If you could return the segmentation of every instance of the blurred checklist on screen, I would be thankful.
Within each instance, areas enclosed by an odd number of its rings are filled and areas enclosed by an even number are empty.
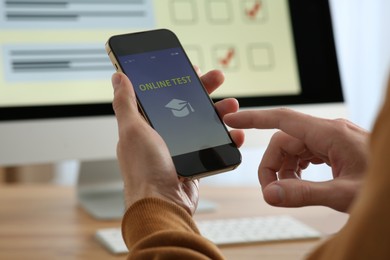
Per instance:
[[[288,0],[113,0],[109,1],[97,0],[0,0],[0,106],[102,103],[112,102],[110,78],[114,70],[105,52],[104,45],[108,38],[113,35],[160,28],[170,29],[177,34],[192,62],[200,67],[203,72],[216,68],[223,70],[226,75],[226,81],[223,88],[214,93],[214,97],[234,97],[257,95],[279,95],[298,94],[300,90],[289,11]]]

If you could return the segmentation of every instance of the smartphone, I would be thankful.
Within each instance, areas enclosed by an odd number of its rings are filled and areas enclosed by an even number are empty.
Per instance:
[[[155,30],[112,36],[106,44],[106,50],[115,68],[128,76],[132,83],[136,94],[139,109],[148,122],[161,136],[167,145],[179,176],[188,179],[199,178],[235,169],[241,162],[241,154],[232,140],[226,127],[217,113],[212,100],[209,96],[177,37],[174,33],[166,29]]]

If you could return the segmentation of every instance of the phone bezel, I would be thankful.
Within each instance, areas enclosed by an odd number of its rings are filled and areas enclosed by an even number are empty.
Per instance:
[[[223,145],[200,150],[184,154],[173,156],[172,158],[176,168],[177,174],[181,177],[188,179],[199,178],[235,169],[241,162],[241,154],[231,138],[227,129],[214,107],[214,112],[225,130],[226,134],[230,138],[230,143]],[[172,31],[165,29],[152,30],[112,36],[106,44],[106,50],[114,66],[118,71],[125,72],[122,65],[119,61],[119,56],[124,56],[176,48],[180,48],[185,55],[185,51],[178,38]],[[153,123],[145,112],[142,102],[137,98],[138,106],[140,111],[151,126],[153,126]],[[207,101],[214,106],[213,100],[210,98],[199,77],[197,77],[198,82],[201,87]],[[184,56],[187,61],[190,68],[192,68],[194,74],[197,75],[187,55]]]

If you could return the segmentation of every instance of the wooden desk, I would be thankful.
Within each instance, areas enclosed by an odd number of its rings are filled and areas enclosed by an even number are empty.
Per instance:
[[[114,256],[107,251],[95,240],[94,236],[97,229],[111,227],[116,227],[120,226],[120,221],[98,221],[92,218],[77,206],[75,190],[69,187],[25,185],[17,186],[0,186],[0,259],[124,259],[126,256]],[[323,207],[315,207],[299,209],[283,209],[270,207],[264,203],[260,190],[254,187],[246,188],[201,187],[201,196],[218,203],[219,207],[216,212],[199,214],[194,217],[200,219],[281,214],[290,214],[310,225],[327,234],[335,232],[345,223],[347,216]],[[302,259],[307,252],[321,241],[318,240],[277,243],[270,243],[223,247],[222,250],[228,259]]]

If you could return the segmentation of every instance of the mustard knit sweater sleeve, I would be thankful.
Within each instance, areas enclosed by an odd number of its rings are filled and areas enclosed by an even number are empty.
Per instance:
[[[369,165],[364,186],[351,211],[349,221],[342,230],[311,253],[308,258],[313,260],[364,259],[390,259],[390,139],[390,91],[388,91],[386,101],[374,127],[370,144],[370,152]],[[130,207],[123,218],[122,231],[125,242],[130,249],[129,259],[224,259],[217,247],[199,235],[199,231],[191,217],[185,210],[174,204],[155,198],[148,198],[139,201]]]
[[[215,259],[224,259],[218,248],[212,243],[201,236],[191,216],[183,209],[175,204],[156,198],[146,198],[135,203],[128,209],[122,221],[122,234],[126,244],[130,252],[128,258],[133,259]]]

